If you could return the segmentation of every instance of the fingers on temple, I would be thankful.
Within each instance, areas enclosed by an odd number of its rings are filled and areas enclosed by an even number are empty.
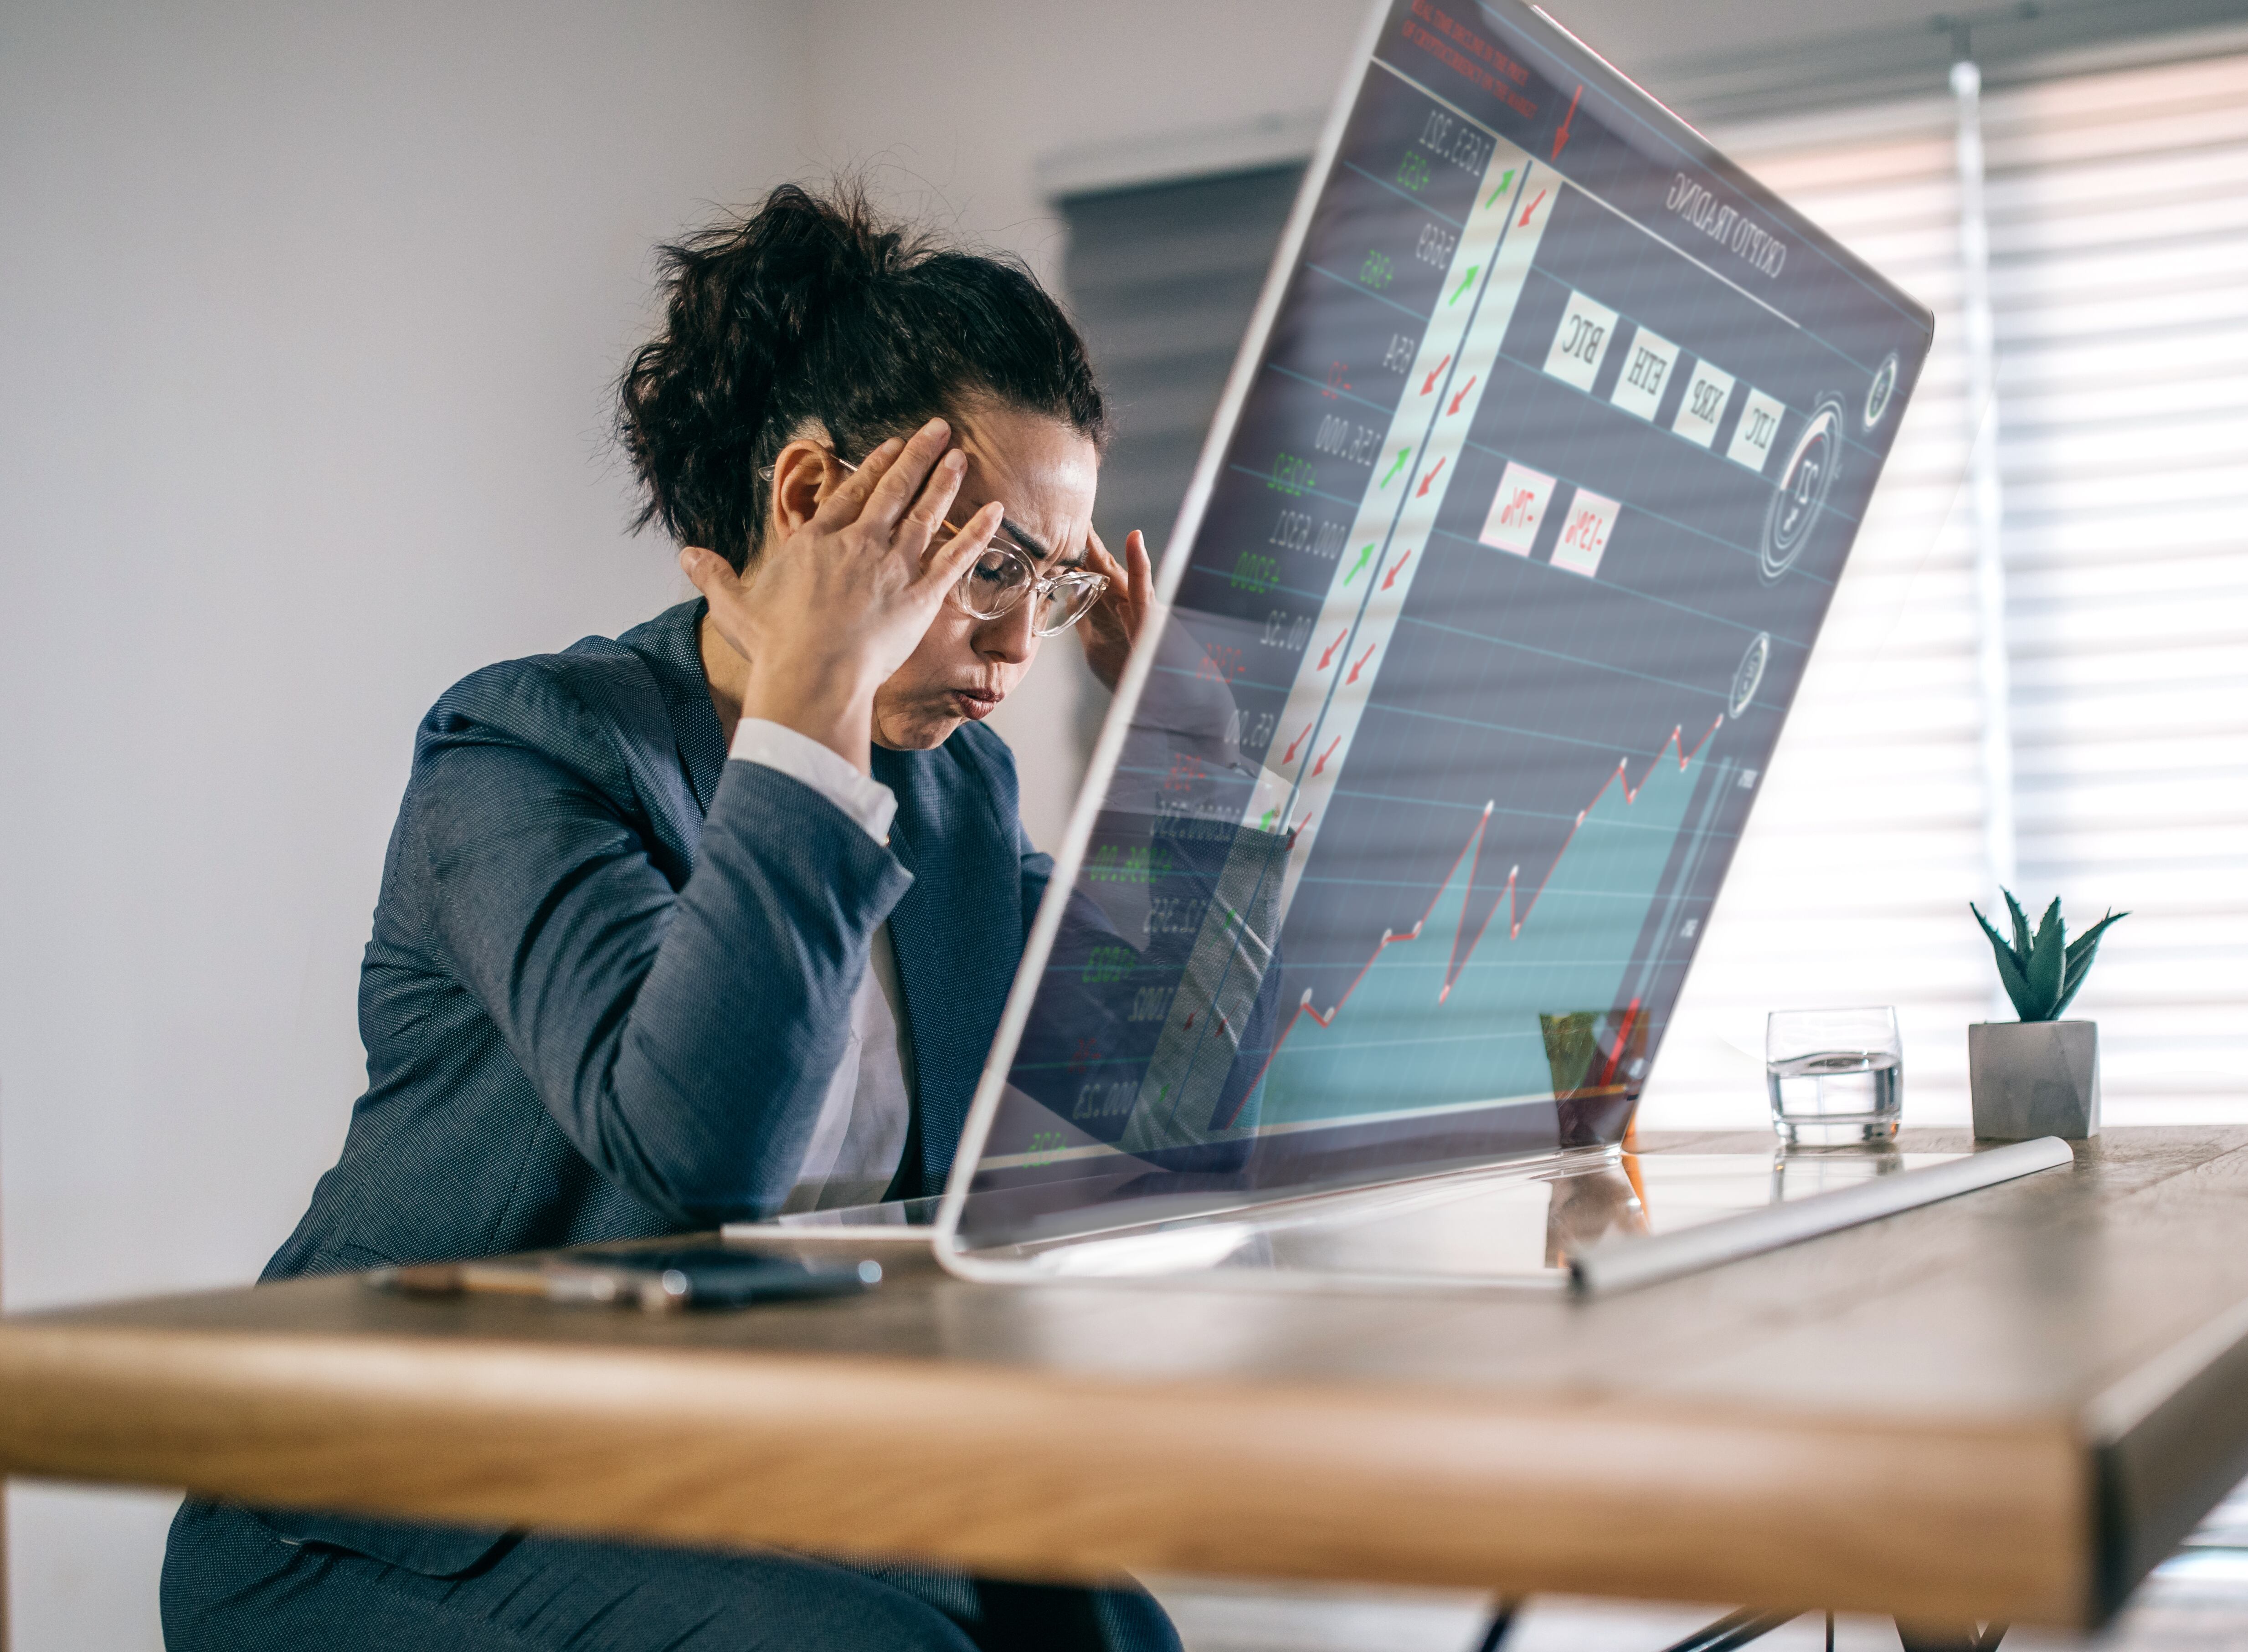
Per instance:
[[[1096,530],[1088,526],[1086,532],[1086,561],[1094,571],[1109,576],[1113,583],[1121,566],[1107,548]]]
[[[878,445],[855,470],[845,470],[842,482],[826,495],[816,511],[812,521],[823,530],[833,531],[858,519],[876,487],[892,470],[905,443],[893,437]]]
[[[929,552],[922,576],[923,580],[948,588],[963,575],[990,543],[1004,519],[1004,509],[997,501],[986,504],[963,523],[960,532]]]
[[[911,554],[918,556],[935,538],[958,491],[966,467],[965,455],[956,450],[943,455],[904,519],[898,548]]]
[[[932,470],[944,454],[950,433],[945,420],[931,419],[903,443],[882,476],[876,483],[860,518],[885,534],[893,531],[920,493]]]
[[[1135,529],[1127,535],[1124,546],[1125,555],[1121,561],[1107,549],[1096,532],[1087,531],[1093,566],[1111,581],[1103,600],[1112,604],[1143,603],[1152,593],[1152,566],[1141,532]]]

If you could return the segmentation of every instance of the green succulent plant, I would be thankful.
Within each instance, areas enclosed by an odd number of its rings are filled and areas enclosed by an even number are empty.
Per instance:
[[[2032,936],[2023,908],[2011,892],[2002,889],[2012,917],[2012,938],[2010,943],[1970,901],[1970,908],[1991,943],[2002,984],[2023,1022],[2057,1021],[2082,984],[2094,961],[2101,935],[2111,924],[2129,914],[2111,912],[2071,944],[2066,941],[2059,898],[2053,899]]]

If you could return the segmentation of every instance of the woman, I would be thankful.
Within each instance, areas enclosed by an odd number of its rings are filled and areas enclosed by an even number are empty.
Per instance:
[[[341,1155],[266,1278],[650,1236],[784,1210],[933,1192],[944,1176],[1050,864],[1023,837],[1010,752],[980,722],[1022,681],[1041,637],[1078,621],[1094,671],[1113,684],[1145,614],[1151,573],[1136,532],[1120,566],[1090,529],[1104,408],[1082,343],[1060,310],[1018,265],[930,246],[879,223],[860,201],[782,188],[752,216],[665,249],[667,322],[624,375],[620,428],[647,499],[702,596],[618,637],[483,669],[450,689],[426,718],[388,855],[360,997],[370,1075]],[[786,1649],[1176,1648],[1168,1621],[1145,1594],[996,1585],[953,1573],[845,1566],[785,1554],[714,1555],[188,1503],[174,1525],[161,1591],[168,1645],[187,1649]]]

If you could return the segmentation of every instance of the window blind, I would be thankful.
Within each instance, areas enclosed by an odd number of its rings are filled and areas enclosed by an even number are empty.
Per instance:
[[[2057,894],[2080,929],[2110,906],[2129,909],[2071,1013],[2101,1022],[2104,1106],[2115,1123],[2239,1117],[2248,1102],[2248,208],[2233,184],[2248,163],[2248,55],[2036,80],[1981,99],[1997,380],[2018,893],[2037,907]],[[1891,470],[1878,534],[1869,522],[1654,1078],[1643,1117],[1650,1125],[1746,1121],[1758,1109],[1743,1097],[1765,1010],[1815,1001],[1895,1002],[1905,1028],[1909,1117],[1964,1118],[1964,1025],[1997,1011],[1988,958],[1963,902],[1994,897],[1975,842],[1987,799],[1977,774],[1971,519],[1959,476],[1978,415],[1964,400],[1952,102],[1936,98],[1720,129],[1716,141],[1938,312],[1938,352]]]
[[[1936,96],[1871,107],[1713,129],[1717,145],[1936,312],[1936,344],[1849,563],[1656,1064],[1640,1118],[1647,1128],[1757,1124],[1764,1119],[1763,1034],[1765,1014],[1779,1008],[1894,1004],[1904,1035],[1907,1117],[1920,1121],[1965,1119],[1965,1025],[1989,1010],[1989,968],[1966,903],[1984,898],[1984,792],[1967,454],[1982,409],[1969,407],[1961,333],[1959,208],[1952,100]]]
[[[1145,530],[1152,552],[1161,555],[1303,174],[1300,163],[1209,177],[1065,196],[1059,204],[1069,230],[1064,274],[1069,298],[1112,401],[1114,428],[1102,469],[1097,524],[1114,551],[1133,526]]]
[[[1113,416],[1096,507],[1096,526],[1112,552],[1121,557],[1126,534],[1142,529],[1152,556],[1161,557],[1305,168],[1299,162],[1195,178],[1066,195],[1057,203],[1069,233],[1063,273],[1070,303],[1102,379]],[[1090,751],[1109,700],[1085,672],[1079,705],[1080,764]]]
[[[2248,53],[2014,86],[1984,99],[1992,298],[1997,323],[2020,878],[2026,895],[2063,895],[2073,916],[2128,908],[2072,1012],[2101,1023],[2104,1102],[2114,1121],[2238,1117],[2248,1108]]]

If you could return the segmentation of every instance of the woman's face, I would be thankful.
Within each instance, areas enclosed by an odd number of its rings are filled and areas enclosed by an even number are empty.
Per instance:
[[[956,444],[968,457],[968,467],[949,518],[959,524],[992,499],[1002,503],[1007,518],[1000,534],[1033,555],[1041,574],[1082,562],[1089,532],[1099,468],[1095,446],[1061,420],[988,403],[952,421]],[[978,620],[949,597],[916,650],[875,692],[873,737],[888,749],[928,750],[941,744],[963,722],[985,717],[1022,680],[1041,641],[1030,629],[1036,602],[1026,600],[997,620]]]

